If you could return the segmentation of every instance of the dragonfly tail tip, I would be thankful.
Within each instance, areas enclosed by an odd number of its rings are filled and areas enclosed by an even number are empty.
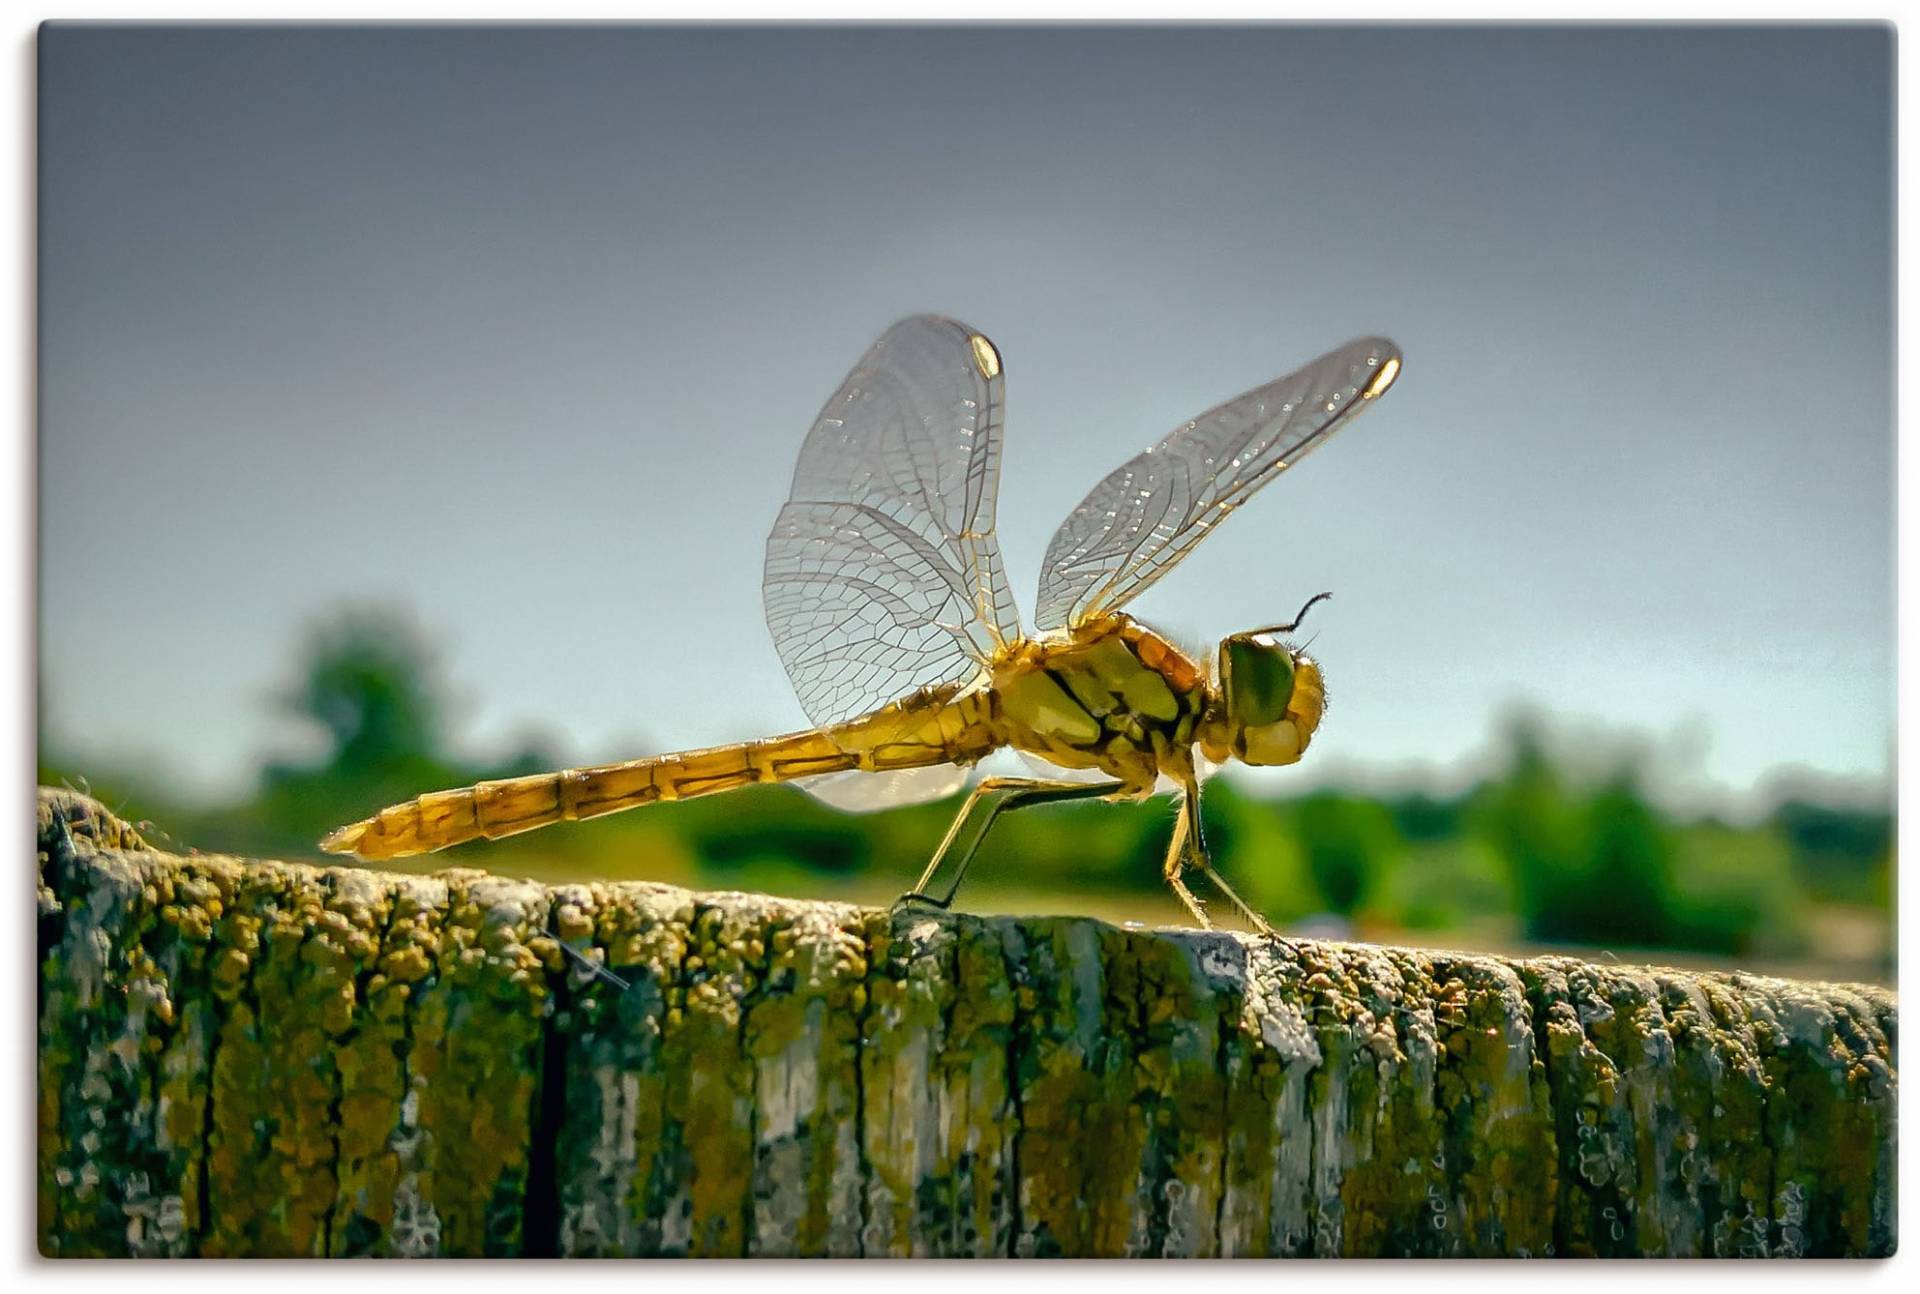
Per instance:
[[[325,852],[337,854],[355,854],[359,842],[365,834],[369,824],[363,821],[339,828],[327,834],[319,843],[319,847]]]

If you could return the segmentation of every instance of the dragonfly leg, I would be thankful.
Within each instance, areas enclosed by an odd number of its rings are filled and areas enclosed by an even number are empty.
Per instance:
[[[1124,787],[1119,781],[1087,783],[1013,777],[990,777],[982,780],[968,797],[913,890],[896,899],[896,906],[911,902],[921,902],[945,911],[951,904],[971,862],[998,816],[1006,811],[1034,805],[1108,796]],[[988,803],[984,816],[960,855],[956,874],[942,897],[936,898],[928,891],[933,879],[962,835],[963,830],[983,802],[1002,791],[1008,793]]]
[[[1188,851],[1188,844],[1191,834],[1188,820],[1192,802],[1184,797],[1177,811],[1174,831],[1163,865],[1163,878],[1176,895],[1187,908],[1202,929],[1212,929],[1212,924],[1203,907],[1183,882],[1181,875]]]
[[[1193,829],[1191,835],[1191,861],[1235,907],[1262,936],[1285,942],[1262,916],[1241,898],[1212,865],[1201,828],[1201,818],[1199,810],[1199,787],[1197,781],[1186,783],[1184,803],[1190,806]]]

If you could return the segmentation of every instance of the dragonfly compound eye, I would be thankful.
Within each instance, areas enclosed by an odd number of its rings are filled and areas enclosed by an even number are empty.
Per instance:
[[[1271,635],[1256,633],[1230,637],[1221,644],[1221,677],[1230,725],[1240,729],[1262,727],[1285,718],[1294,691],[1295,669],[1293,653]]]

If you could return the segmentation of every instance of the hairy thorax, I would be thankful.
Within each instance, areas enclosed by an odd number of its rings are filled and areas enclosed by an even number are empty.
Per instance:
[[[1062,767],[1098,769],[1128,783],[1130,789],[1144,793],[1163,772],[1176,777],[1191,774],[1194,737],[1209,703],[1207,676],[1189,657],[1156,633],[1125,616],[1117,614],[1081,627],[1070,638],[1020,641],[993,667],[994,714],[1004,742]]]

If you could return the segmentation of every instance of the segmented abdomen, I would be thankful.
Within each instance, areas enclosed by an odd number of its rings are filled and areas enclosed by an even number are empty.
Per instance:
[[[995,746],[986,693],[959,696],[950,688],[918,693],[866,717],[833,728],[601,766],[563,770],[424,794],[329,834],[321,843],[322,849],[374,861],[428,853],[477,839],[498,839],[558,822],[582,820],[662,801],[692,798],[756,783],[772,783],[853,770],[877,771],[976,761]]]

